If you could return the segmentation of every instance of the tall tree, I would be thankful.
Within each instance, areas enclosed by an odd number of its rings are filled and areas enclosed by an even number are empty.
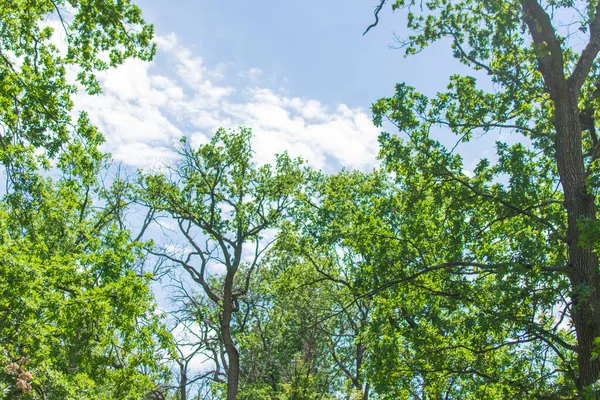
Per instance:
[[[152,312],[155,306],[148,284],[149,277],[136,273],[141,248],[120,224],[124,207],[113,195],[120,191],[118,182],[111,188],[103,187],[97,176],[106,166],[107,157],[97,149],[103,141],[102,135],[90,124],[85,113],[72,120],[72,96],[79,86],[91,94],[100,91],[93,73],[119,64],[127,57],[150,58],[155,50],[151,43],[152,27],[144,23],[139,9],[129,1],[29,1],[10,0],[0,3],[0,161],[6,184],[0,204],[1,248],[0,275],[0,396],[11,398],[140,398],[151,390],[164,371],[157,357],[160,342],[168,348],[168,336]],[[69,80],[68,69],[76,73],[77,80]]]
[[[102,190],[92,183],[83,184],[81,180],[73,176],[54,179],[39,177],[31,165],[30,188],[19,196],[11,192],[0,203],[1,250],[0,267],[0,362],[0,398],[61,399],[75,397],[86,399],[122,399],[141,398],[165,377],[166,369],[161,365],[160,354],[169,349],[169,338],[154,313],[155,303],[149,287],[149,276],[140,274],[141,246],[133,241],[128,231],[119,228],[116,216],[121,210],[93,207],[88,198]],[[16,198],[22,199],[18,206],[11,205]]]
[[[160,250],[150,250],[156,255],[166,258],[175,265],[184,269],[217,309],[218,327],[218,336],[225,350],[224,367],[227,380],[227,399],[235,399],[238,392],[240,371],[239,350],[235,339],[236,333],[244,326],[235,324],[234,314],[240,310],[240,301],[247,295],[252,276],[261,263],[261,257],[269,246],[278,237],[274,233],[291,208],[295,194],[302,183],[304,174],[299,161],[290,159],[286,154],[277,156],[275,166],[257,166],[252,162],[251,131],[245,127],[229,133],[223,129],[217,131],[210,142],[193,150],[186,139],[182,139],[180,151],[181,163],[166,174],[149,174],[141,177],[142,192],[141,201],[156,211],[155,218],[166,215],[174,219],[187,246],[183,254],[174,254]]]
[[[600,361],[597,352],[600,336],[600,277],[598,261],[598,222],[596,217],[599,144],[596,132],[597,124],[600,35],[600,3],[596,1],[581,2],[522,0],[507,1],[435,0],[422,3],[399,0],[390,3],[406,17],[408,33],[398,40],[408,55],[421,51],[431,43],[445,38],[459,62],[487,74],[489,82],[479,87],[476,77],[453,75],[446,91],[430,99],[404,84],[397,85],[395,97],[379,100],[373,107],[376,123],[381,124],[384,116],[408,137],[408,142],[386,133],[381,136],[382,154],[386,167],[398,174],[398,185],[424,195],[417,202],[436,198],[429,189],[445,192],[454,203],[446,204],[444,199],[437,199],[446,210],[446,221],[460,214],[468,224],[457,222],[446,232],[454,247],[444,254],[434,248],[423,254],[424,266],[419,274],[437,274],[441,270],[458,274],[475,276],[474,283],[486,276],[496,276],[498,287],[514,302],[530,309],[529,316],[510,329],[513,339],[540,343],[562,361],[552,374],[568,395],[571,385],[579,396],[599,397],[594,385],[600,377]],[[436,127],[444,127],[459,136],[459,141],[467,141],[477,135],[503,130],[522,134],[522,145],[497,144],[497,162],[482,160],[470,178],[462,170],[461,161],[428,135]],[[575,337],[570,339],[559,332],[561,326],[573,327]],[[540,323],[544,319],[557,322],[552,330]],[[376,10],[377,19],[386,0],[382,0]],[[538,362],[544,358],[534,347]],[[576,365],[570,366],[570,357],[576,358]],[[481,375],[480,379],[489,383],[489,376]],[[549,379],[540,371],[539,380]],[[506,279],[514,281],[512,285],[504,285]],[[424,227],[433,221],[423,219]]]

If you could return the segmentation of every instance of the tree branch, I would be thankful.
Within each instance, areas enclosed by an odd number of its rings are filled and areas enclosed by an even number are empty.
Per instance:
[[[590,40],[582,52],[578,60],[574,70],[568,80],[569,88],[573,94],[578,94],[589,73],[594,61],[600,50],[600,2],[597,3],[593,20],[589,23]]]
[[[563,53],[550,18],[537,0],[521,0],[523,14],[523,18],[527,25],[535,46],[536,56],[538,60],[539,68],[551,96],[555,101],[559,95],[565,94],[567,88],[564,73],[564,64]]]
[[[363,33],[363,37],[367,33],[373,28],[378,25],[379,21],[379,13],[387,1],[388,0],[380,0],[380,4],[376,7],[374,12],[375,20],[371,25],[369,25]]]

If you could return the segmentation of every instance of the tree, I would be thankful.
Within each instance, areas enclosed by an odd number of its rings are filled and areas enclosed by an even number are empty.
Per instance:
[[[370,250],[375,245],[378,232],[375,223],[382,203],[387,204],[392,186],[388,176],[380,171],[369,173],[343,171],[335,175],[312,173],[306,193],[294,215],[294,234],[286,238],[278,248],[281,254],[287,254],[285,259],[295,254],[294,264],[288,266],[290,273],[305,277],[287,280],[309,291],[320,293],[322,297],[314,307],[317,315],[312,325],[320,331],[329,356],[323,365],[332,365],[329,372],[331,381],[338,384],[333,393],[340,395],[340,378],[332,378],[337,375],[346,381],[347,397],[367,400],[371,395],[371,378],[365,373],[368,366],[369,343],[365,340],[372,317],[373,297],[363,294],[379,282],[373,279]]]
[[[128,0],[116,2],[110,1],[90,1],[50,0],[31,3],[18,0],[7,0],[0,7],[0,38],[2,45],[0,52],[0,74],[1,78],[0,106],[2,161],[9,174],[10,181],[21,150],[30,147],[43,149],[50,159],[58,157],[73,146],[88,144],[86,155],[98,157],[96,146],[102,142],[102,137],[95,129],[91,129],[85,113],[81,113],[76,123],[72,122],[71,113],[73,102],[71,97],[78,89],[77,84],[89,93],[97,93],[101,90],[94,74],[120,64],[126,59],[132,57],[148,60],[154,55],[154,46],[151,42],[154,28],[143,21],[140,10]],[[69,81],[67,75],[68,69],[76,73],[77,81]],[[65,43],[64,49],[59,49],[54,43],[61,40]]]
[[[596,2],[545,1],[527,0],[511,1],[431,0],[419,6],[415,1],[393,1],[392,7],[405,13],[409,33],[399,43],[409,56],[442,39],[451,45],[455,59],[477,71],[486,73],[489,81],[480,87],[474,76],[452,75],[447,90],[430,99],[405,84],[399,84],[393,97],[379,100],[373,107],[375,122],[381,125],[384,116],[408,137],[408,142],[388,134],[381,134],[381,154],[387,169],[396,173],[398,186],[415,193],[411,201],[425,208],[403,207],[395,212],[430,213],[446,220],[446,233],[441,222],[423,218],[421,230],[413,224],[420,237],[439,241],[444,233],[450,242],[437,249],[416,242],[414,257],[422,257],[419,276],[434,276],[445,271],[447,282],[454,284],[460,277],[475,276],[471,281],[462,283],[461,302],[440,304],[439,316],[448,317],[450,308],[462,311],[471,304],[482,310],[485,298],[472,295],[469,286],[481,296],[484,282],[495,300],[507,298],[529,310],[527,319],[518,309],[504,309],[491,334],[497,332],[505,349],[511,336],[514,349],[531,351],[531,365],[539,365],[537,385],[542,379],[554,382],[558,395],[599,396],[592,385],[599,380],[600,364],[597,351],[600,335],[600,280],[598,260],[597,199],[598,154],[597,121],[600,36],[600,4]],[[496,163],[482,159],[470,177],[463,170],[461,159],[429,136],[436,127],[444,127],[459,136],[459,142],[470,141],[474,136],[504,130],[522,135],[521,143],[510,145],[498,142]],[[545,350],[555,356],[554,371],[543,370]],[[551,387],[525,391],[538,397]],[[479,374],[480,382],[498,381],[486,374]],[[481,349],[468,349],[472,356],[481,355]],[[410,236],[394,234],[398,240],[408,240]],[[432,314],[427,317],[437,327],[436,317]],[[517,324],[509,328],[508,322],[513,316]],[[376,11],[377,17],[386,0],[382,0]],[[448,198],[441,198],[432,191],[443,192]],[[497,288],[484,280],[496,279]],[[559,21],[576,21],[566,26]],[[463,370],[463,377],[474,374]]]
[[[274,232],[290,210],[296,192],[302,183],[304,174],[299,161],[290,159],[286,154],[277,156],[275,166],[266,165],[258,167],[252,163],[251,130],[244,128],[229,133],[222,129],[218,130],[209,143],[201,146],[196,150],[192,149],[186,139],[182,139],[179,153],[183,158],[177,167],[169,170],[168,174],[152,174],[142,176],[140,180],[141,188],[140,201],[156,212],[155,218],[166,215],[174,219],[188,247],[180,254],[161,250],[150,250],[153,254],[165,258],[186,271],[193,282],[198,285],[217,310],[219,340],[225,349],[224,368],[227,379],[227,399],[235,399],[238,392],[240,371],[239,352],[235,337],[238,332],[244,330],[244,323],[234,324],[234,314],[240,310],[240,303],[247,294],[252,276],[261,264],[261,257],[272,242],[277,239],[266,235]]]
[[[142,398],[166,373],[159,360],[160,346],[169,351],[168,336],[153,313],[155,305],[149,287],[149,276],[138,273],[142,261],[140,247],[120,224],[125,205],[114,197],[123,187],[117,179],[112,187],[105,187],[98,178],[109,160],[97,149],[104,139],[82,112],[75,121],[71,117],[72,97],[79,85],[91,94],[100,90],[93,73],[119,64],[127,57],[150,58],[155,50],[151,43],[152,27],[143,22],[139,9],[128,1],[48,1],[28,2],[8,0],[0,4],[0,160],[5,176],[6,187],[0,203],[1,248],[0,273],[0,397],[58,399],[71,398]],[[64,32],[64,51],[57,49],[54,25]],[[77,73],[77,81],[69,81],[67,69]]]
[[[291,235],[281,235],[278,248],[272,250],[267,263],[254,277],[250,294],[241,305],[247,327],[240,336],[241,378],[243,383],[239,398],[304,399],[332,399],[353,392],[354,388],[348,390],[347,378],[337,361],[352,369],[354,365],[347,360],[344,346],[340,342],[352,344],[353,340],[347,332],[346,317],[352,318],[353,308],[339,318],[327,318],[330,311],[336,304],[348,300],[349,296],[332,281],[325,279],[310,265],[305,264],[294,249],[299,241]]]
[[[523,244],[502,240],[509,234],[523,230],[523,221],[494,221],[491,231],[486,226],[491,220],[487,214],[496,210],[481,206],[472,211],[476,198],[456,180],[437,178],[429,169],[454,159],[452,172],[461,174],[462,166],[453,156],[448,160],[442,152],[432,159],[431,153],[420,156],[406,145],[394,176],[378,170],[371,176],[350,175],[330,178],[330,182],[320,188],[312,217],[304,218],[305,234],[326,248],[333,248],[342,261],[343,281],[350,287],[351,299],[330,311],[330,318],[363,302],[369,311],[363,320],[355,318],[362,328],[355,343],[363,348],[362,378],[371,385],[373,397],[394,398],[529,398],[557,390],[557,370],[572,370],[571,356],[561,360],[547,348],[572,339],[543,312],[564,304],[554,298],[556,292],[566,292],[564,281],[510,262],[516,252],[545,250],[543,239]],[[328,263],[320,262],[315,265],[331,279],[339,280]],[[486,256],[486,264],[476,258]]]
[[[0,261],[0,352],[0,385],[2,398],[28,398],[61,399],[76,396],[87,399],[126,399],[143,397],[159,381],[165,377],[166,370],[160,363],[160,353],[169,349],[169,338],[157,317],[152,314],[155,304],[149,288],[149,275],[136,275],[141,259],[141,248],[131,238],[128,232],[119,228],[111,214],[115,210],[97,209],[89,204],[85,196],[98,189],[83,186],[79,179],[65,177],[55,180],[36,176],[26,202],[17,208],[6,201],[0,202],[0,224],[3,233],[0,242],[2,257]]]

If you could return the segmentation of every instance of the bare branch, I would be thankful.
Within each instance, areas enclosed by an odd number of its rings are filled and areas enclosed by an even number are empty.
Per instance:
[[[379,5],[375,8],[374,14],[375,18],[375,22],[368,26],[364,32],[363,33],[363,37],[367,33],[379,23],[379,13],[387,1],[388,0],[381,0]]]

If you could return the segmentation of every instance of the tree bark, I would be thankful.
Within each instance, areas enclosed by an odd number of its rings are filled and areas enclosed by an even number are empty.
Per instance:
[[[369,385],[368,381],[364,382],[364,387],[363,385],[362,378],[361,374],[363,361],[364,357],[365,347],[360,341],[356,345],[356,376],[358,384],[358,387],[362,392],[361,400],[369,400]]]
[[[600,335],[600,279],[598,273],[598,258],[592,249],[581,247],[579,242],[581,233],[578,222],[583,220],[596,221],[595,199],[587,191],[583,161],[581,140],[582,134],[576,102],[576,97],[569,95],[570,99],[554,99],[557,136],[556,145],[556,159],[564,193],[568,224],[567,229],[569,268],[569,277],[571,282],[573,306],[571,315],[577,336],[578,348],[579,381],[577,384],[580,390],[596,381],[600,374],[600,359],[592,359],[593,340]]]
[[[567,218],[568,273],[572,289],[571,297],[573,302],[571,316],[576,331],[578,352],[577,356],[579,375],[576,384],[580,392],[586,387],[597,381],[600,375],[600,358],[592,359],[593,342],[595,338],[600,337],[600,278],[598,268],[598,258],[593,249],[580,246],[581,231],[578,222],[596,220],[596,208],[594,198],[587,189],[582,143],[582,129],[579,116],[578,101],[581,86],[598,51],[598,20],[593,23],[590,43],[583,52],[573,76],[568,80],[565,76],[564,62],[561,45],[548,15],[536,0],[521,0],[524,19],[534,42],[543,48],[538,57],[538,66],[554,105],[554,120],[556,133],[555,150],[555,157],[563,191]]]
[[[233,280],[235,272],[229,270],[225,279],[223,301],[222,318],[221,323],[222,337],[228,359],[227,380],[227,400],[235,400],[237,396],[238,390],[240,367],[239,366],[239,353],[231,335],[231,323],[233,311]]]
[[[179,381],[180,391],[179,400],[187,400],[187,362],[180,360],[176,362],[178,362],[180,369],[180,383]]]

